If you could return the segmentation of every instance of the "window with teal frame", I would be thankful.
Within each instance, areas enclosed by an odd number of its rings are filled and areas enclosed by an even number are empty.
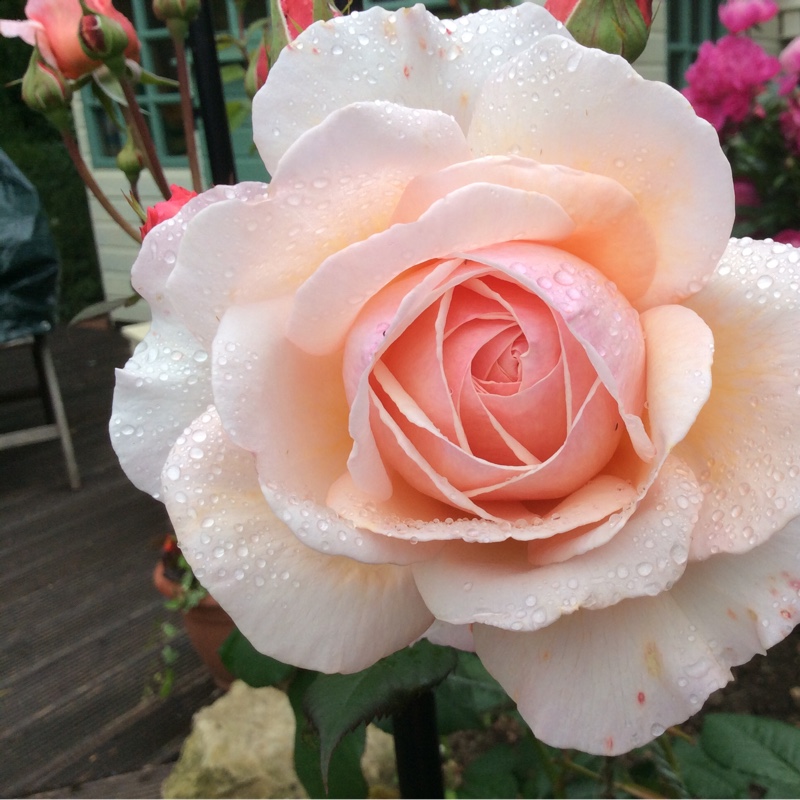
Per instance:
[[[724,34],[725,30],[718,18],[718,8],[721,0],[667,0],[663,7],[667,14],[667,77],[669,84],[679,89],[685,86],[684,73],[695,59],[701,42],[708,40],[715,40]]]
[[[185,139],[181,119],[178,89],[140,84],[137,88],[137,97],[150,126],[154,142],[164,167],[187,167]],[[141,60],[143,68],[160,76],[174,79],[176,74],[172,43],[165,25],[153,15],[151,0],[114,0],[114,6],[133,22],[141,43]],[[95,167],[114,167],[116,155],[123,143],[123,135],[111,121],[88,86],[82,93],[92,160]],[[238,37],[240,31],[252,22],[267,15],[267,0],[251,0],[245,3],[241,19],[234,0],[207,0],[211,5],[215,33],[231,33]],[[232,137],[240,179],[265,179],[266,173],[252,146],[252,130],[249,124],[249,114],[247,120],[234,130]],[[226,101],[235,102],[245,100],[242,81],[234,79],[224,84]],[[221,68],[225,70],[240,59],[233,47],[219,53]],[[195,123],[201,128],[199,116]]]

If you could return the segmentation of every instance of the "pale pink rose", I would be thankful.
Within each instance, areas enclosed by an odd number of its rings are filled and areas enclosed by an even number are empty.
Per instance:
[[[576,45],[541,7],[528,4],[442,23],[419,6],[390,13],[380,8],[310,27],[282,53],[254,102],[254,136],[273,183],[215,187],[150,232],[134,269],[134,283],[153,308],[152,330],[118,378],[110,434],[126,472],[138,486],[164,501],[192,569],[257,648],[280,660],[328,672],[356,672],[424,635],[474,649],[543,742],[599,753],[622,753],[692,715],[711,692],[731,680],[730,669],[788,635],[800,613],[799,442],[797,258],[785,244],[727,241],[735,210],[731,174],[715,133],[668,85],[642,80],[622,59]]]
[[[38,46],[43,57],[48,64],[58,68],[65,77],[74,79],[94,70],[101,64],[89,58],[81,47],[78,35],[78,28],[83,13],[79,0],[28,0],[25,7],[26,21],[0,20],[0,35],[8,37],[19,37],[29,44]],[[139,41],[131,22],[113,7],[111,0],[88,0],[87,5],[92,11],[106,15],[120,24],[129,38],[125,54],[127,58],[138,60],[140,47]]]
[[[777,3],[772,0],[729,0],[720,7],[718,12],[721,23],[732,33],[736,34],[756,25],[769,21],[777,15],[780,9]]]

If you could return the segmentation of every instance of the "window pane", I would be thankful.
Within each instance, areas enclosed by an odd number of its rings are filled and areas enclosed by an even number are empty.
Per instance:
[[[103,156],[115,158],[124,143],[122,134],[116,126],[110,120],[105,111],[98,107],[92,108],[92,115],[94,119],[98,145],[100,152]]]
[[[164,133],[164,140],[167,154],[171,156],[181,156],[186,154],[186,145],[181,118],[181,112],[179,103],[170,103],[168,104],[162,104],[157,107],[157,113],[162,122]]]

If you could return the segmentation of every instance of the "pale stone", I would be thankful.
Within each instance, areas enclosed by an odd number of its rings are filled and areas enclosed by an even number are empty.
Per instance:
[[[191,733],[184,743],[178,762],[162,787],[164,798],[303,798],[307,796],[293,768],[294,715],[287,697],[282,691],[269,687],[254,689],[237,680],[223,697],[195,714]],[[372,797],[396,796],[393,737],[370,725],[367,730],[367,743],[362,766]]]

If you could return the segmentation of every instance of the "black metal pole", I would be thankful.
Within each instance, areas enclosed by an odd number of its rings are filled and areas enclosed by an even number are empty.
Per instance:
[[[409,702],[405,708],[392,716],[400,795],[408,800],[412,798],[444,798],[444,790],[435,705],[435,697],[431,691],[426,691]]]
[[[213,20],[211,15],[210,2],[201,2],[199,15],[190,23],[189,40],[193,55],[193,62],[201,116],[206,141],[212,180],[212,184],[236,184],[236,172],[218,59],[214,36]]]

